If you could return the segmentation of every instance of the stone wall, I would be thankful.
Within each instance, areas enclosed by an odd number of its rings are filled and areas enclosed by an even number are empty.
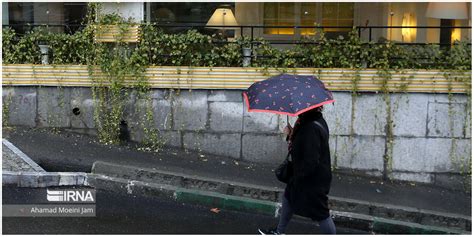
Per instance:
[[[325,106],[324,115],[329,125],[331,136],[330,141],[333,166],[339,170],[410,181],[438,184],[444,186],[459,186],[471,163],[471,123],[468,105],[468,97],[464,95],[453,95],[450,106],[448,94],[398,93],[390,95],[391,115],[394,121],[392,147],[386,135],[388,110],[383,94],[365,93],[354,96],[347,92],[334,92],[335,104]],[[287,151],[282,132],[288,117],[263,113],[249,113],[242,99],[241,90],[186,90],[176,91],[157,89],[151,93],[155,127],[159,129],[160,137],[167,145],[221,155],[240,160],[277,164],[283,160]],[[94,104],[90,88],[66,87],[13,87],[3,86],[3,101],[9,112],[4,114],[8,119],[10,125],[37,127],[52,127],[71,128],[91,134],[96,133],[93,116]],[[130,131],[130,138],[135,141],[141,141],[144,136],[143,130],[137,121],[144,116],[145,101],[137,98],[136,94],[132,92],[126,107],[125,119]],[[76,115],[71,111],[79,109],[80,113]],[[290,123],[296,120],[290,117]]]

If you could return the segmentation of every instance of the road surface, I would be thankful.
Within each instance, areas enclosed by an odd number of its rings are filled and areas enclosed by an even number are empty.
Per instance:
[[[209,207],[179,203],[171,200],[161,199],[155,197],[135,196],[127,194],[118,194],[113,192],[98,190],[96,195],[96,205],[97,217],[3,217],[3,234],[257,234],[257,227],[269,227],[277,224],[277,219],[270,216],[222,210],[218,213],[211,212]],[[22,188],[3,186],[3,204],[12,204],[27,203],[29,197],[42,190],[30,188]],[[287,234],[319,234],[317,225],[308,220],[294,219],[289,225]],[[339,228],[338,234],[368,234],[361,231]]]

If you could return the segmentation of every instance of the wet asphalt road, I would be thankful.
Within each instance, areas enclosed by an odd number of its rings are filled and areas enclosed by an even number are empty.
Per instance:
[[[269,216],[222,210],[218,213],[211,212],[208,207],[178,203],[171,200],[165,200],[149,197],[137,197],[126,194],[119,194],[106,191],[98,190],[96,203],[97,217],[3,217],[3,234],[257,234],[257,227],[266,227],[274,225],[278,220]],[[28,197],[39,189],[9,187],[3,186],[3,204],[9,204],[28,203]],[[299,219],[293,219],[288,228],[287,234],[318,234],[320,229],[312,222]],[[343,234],[364,234],[361,231],[339,228],[338,233]]]
[[[2,234],[257,234],[257,228],[273,226],[278,220],[269,216],[222,210],[218,213],[211,212],[208,207],[179,203],[169,200],[160,199],[153,197],[134,196],[126,194],[119,194],[108,191],[98,190],[96,202],[97,217],[4,217]],[[3,186],[3,204],[28,203],[28,197],[41,190],[36,189],[11,187]],[[319,234],[318,227],[312,222],[300,219],[293,219],[288,228],[287,234]],[[342,228],[338,228],[338,234],[365,234],[360,231]]]

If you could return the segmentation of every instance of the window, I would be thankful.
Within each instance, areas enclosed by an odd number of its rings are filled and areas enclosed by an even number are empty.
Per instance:
[[[353,26],[354,18],[354,3],[322,3],[322,26]],[[325,28],[324,31],[329,32],[344,32],[351,31],[351,28]]]
[[[55,2],[57,3],[36,2],[32,3],[18,2],[2,3],[3,4],[8,4],[8,21],[10,26],[18,33],[24,33],[32,28],[26,24],[41,24],[56,25],[49,28],[51,32],[74,32],[80,28],[79,24],[81,24],[87,12],[87,3],[81,3],[77,2],[71,3],[63,3]]]
[[[219,6],[224,5],[230,6],[231,10],[235,12],[235,3],[204,2],[197,3],[193,2],[152,2],[147,6],[146,17],[147,21],[152,22],[159,22],[161,26],[166,24],[177,25],[173,23],[182,23],[187,26],[177,27],[164,27],[165,32],[170,33],[177,33],[184,32],[191,29],[196,29],[201,33],[210,35],[216,33],[217,29],[211,29],[203,27],[190,27],[193,26],[201,26],[209,20],[214,12]]]
[[[68,3],[64,3],[64,20],[65,24],[72,26],[70,27],[75,27],[78,25],[82,24],[87,14],[87,3],[75,2],[66,2]]]
[[[296,18],[295,13],[296,3],[264,3],[264,26],[291,26],[296,25]],[[295,33],[293,28],[264,28],[264,34],[277,34],[292,35]]]
[[[317,24],[316,20],[317,18],[317,11],[316,4],[312,3],[302,3],[301,5],[300,12],[301,20],[300,25],[305,26],[316,26]],[[301,30],[301,34],[304,35],[314,35],[315,33],[315,29],[313,28],[302,28]]]
[[[323,26],[353,26],[354,20],[354,3],[323,3],[306,2],[302,3],[264,3],[263,22],[265,26],[292,26],[296,25],[301,26],[316,26],[318,23]],[[292,28],[264,28],[264,34],[279,35],[294,35],[298,33]],[[351,28],[325,28],[324,30],[329,33],[333,32],[336,33],[347,32],[351,30]],[[315,29],[313,28],[300,28],[300,35],[315,35]]]
[[[16,32],[20,33],[24,33],[29,29],[26,29],[25,24],[32,23],[34,22],[33,15],[33,3],[25,3],[14,2],[10,3],[1,3],[4,4],[8,4],[8,20],[10,27],[14,29]]]
[[[174,3],[166,2],[151,2],[150,5],[150,15],[149,20],[152,22],[168,22],[172,23],[176,22],[189,23],[206,23],[212,15],[217,7],[221,5],[230,5],[233,10],[234,7],[234,3],[205,2],[198,3],[192,2],[178,2]]]

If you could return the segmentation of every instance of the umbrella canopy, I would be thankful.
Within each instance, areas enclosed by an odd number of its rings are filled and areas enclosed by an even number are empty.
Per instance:
[[[331,92],[327,90],[323,82],[322,82],[314,76],[306,76],[283,74],[281,74],[253,84],[243,93],[243,95],[249,112],[267,112],[292,116],[296,116],[307,111],[335,101]]]

